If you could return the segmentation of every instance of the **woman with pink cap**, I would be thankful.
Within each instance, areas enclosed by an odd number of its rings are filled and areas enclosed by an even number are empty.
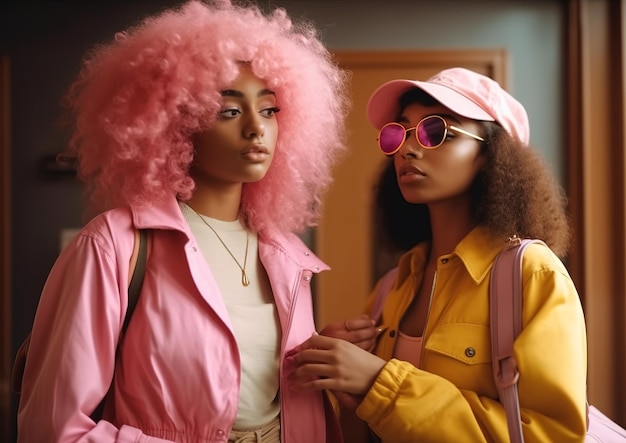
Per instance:
[[[513,347],[521,377],[518,384],[522,426],[526,441],[547,442],[583,441],[586,429],[586,336],[583,312],[575,286],[561,260],[568,250],[570,236],[564,194],[541,159],[529,145],[529,122],[523,106],[492,79],[460,67],[443,71],[426,81],[396,80],[381,85],[370,98],[366,112],[371,123],[379,130],[378,145],[383,154],[392,158],[381,180],[376,200],[380,211],[380,224],[389,239],[407,250],[401,257],[377,325],[366,316],[329,326],[299,347],[295,358],[299,366],[292,379],[294,389],[306,390],[331,389],[345,409],[354,411],[383,442],[501,442],[509,440],[506,416],[493,378],[490,342],[489,279],[494,259],[513,237],[542,239],[548,246],[532,244],[523,257],[523,328]],[[375,291],[364,311],[371,315],[375,300]]]

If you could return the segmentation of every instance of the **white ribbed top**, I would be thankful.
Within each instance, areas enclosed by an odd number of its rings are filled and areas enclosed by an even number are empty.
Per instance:
[[[210,268],[223,297],[240,353],[242,369],[238,412],[234,427],[238,430],[261,426],[269,422],[279,414],[280,406],[278,391],[279,387],[279,367],[280,327],[268,278],[258,256],[258,233],[247,230],[240,220],[229,222],[201,216],[218,234],[238,261],[243,267],[246,247],[246,235],[249,239],[247,262],[245,269],[251,284],[245,288],[242,284],[241,270],[213,232],[187,204],[180,203],[181,210]]]

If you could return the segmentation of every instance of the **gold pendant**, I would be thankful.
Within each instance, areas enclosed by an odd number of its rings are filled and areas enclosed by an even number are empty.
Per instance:
[[[245,271],[245,270],[242,269],[242,284],[245,288],[246,287],[250,285],[250,281]]]

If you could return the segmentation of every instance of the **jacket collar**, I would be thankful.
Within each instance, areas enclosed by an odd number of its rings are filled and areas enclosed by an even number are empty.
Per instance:
[[[314,273],[318,273],[330,269],[330,267],[312,252],[298,235],[291,233],[279,233],[277,232],[270,236],[259,234],[259,252],[262,260],[268,253],[277,252],[281,253],[299,266],[310,270]]]
[[[175,198],[171,197],[149,206],[134,206],[130,207],[134,226],[139,229],[152,229],[175,230],[183,232],[189,240],[193,238],[189,227],[180,209],[178,202]],[[330,268],[314,254],[310,250],[297,235],[289,233],[280,233],[276,232],[269,236],[259,233],[259,244],[260,252],[264,257],[266,252],[275,251],[280,251],[300,266],[311,269],[316,272]]]
[[[496,237],[492,232],[485,228],[480,226],[473,229],[457,246],[453,252],[454,255],[458,256],[465,266],[469,274],[476,283],[481,282],[488,274],[493,264],[494,259],[506,244],[506,239]]]
[[[178,202],[174,197],[169,197],[161,201],[148,206],[130,206],[134,226],[139,229],[153,229],[178,230],[186,233],[188,237],[191,237],[188,225],[179,207]]]
[[[437,258],[440,262],[445,259],[458,259],[463,265],[472,279],[477,283],[481,282],[485,278],[489,272],[496,256],[503,248],[506,244],[506,239],[502,239],[497,237],[485,227],[479,226],[468,233],[466,237],[459,242],[452,253]],[[424,242],[417,245],[403,256],[399,262],[399,279],[405,278],[411,273],[422,273],[424,268],[430,244],[429,242]]]

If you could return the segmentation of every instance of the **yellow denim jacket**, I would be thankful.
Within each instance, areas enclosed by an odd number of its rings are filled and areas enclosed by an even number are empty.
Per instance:
[[[423,341],[419,368],[391,357],[400,321],[422,279],[428,245],[418,245],[400,259],[397,278],[386,299],[381,320],[382,333],[374,353],[388,361],[356,412],[386,443],[447,442],[507,442],[508,436],[505,412],[498,400],[498,392],[493,379],[491,360],[489,306],[489,278],[494,259],[505,244],[491,237],[485,229],[476,228],[462,240],[451,254],[439,257]],[[575,287],[563,263],[546,246],[533,244],[526,250],[523,260],[523,329],[513,347],[520,374],[518,385],[525,442],[583,442],[586,428],[586,333],[582,307]],[[371,310],[375,290],[366,308]]]

